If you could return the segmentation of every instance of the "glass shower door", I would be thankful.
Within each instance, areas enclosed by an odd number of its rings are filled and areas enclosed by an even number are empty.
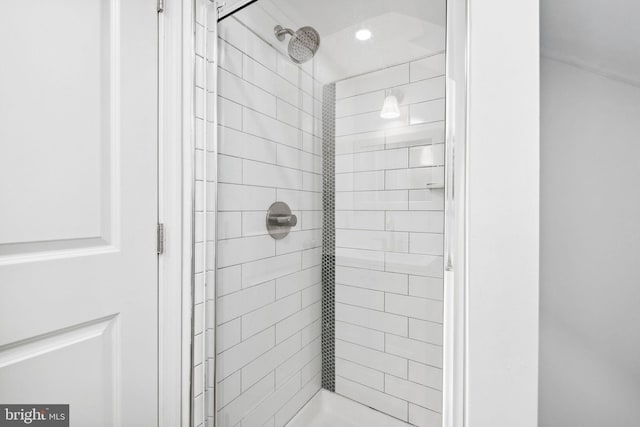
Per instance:
[[[260,0],[221,20],[218,25],[217,114],[217,220],[215,304],[215,347],[209,356],[215,363],[216,396],[209,415],[219,426],[306,425],[310,422],[359,426],[371,417],[386,425],[440,426],[442,421],[444,273],[445,105],[445,0],[360,1]],[[314,405],[325,409],[313,414]]]

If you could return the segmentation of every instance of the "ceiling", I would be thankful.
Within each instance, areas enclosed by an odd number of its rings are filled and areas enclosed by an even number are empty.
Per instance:
[[[640,15],[640,2],[624,0],[541,0],[541,44],[543,55],[560,59],[590,68],[611,76],[640,85],[640,26],[638,22]]]
[[[257,6],[278,20],[288,21],[291,26],[311,25],[319,30],[322,40],[316,63],[318,77],[325,81],[333,81],[433,53],[444,49],[445,29],[445,0],[260,0],[247,10]],[[541,0],[541,46],[543,55],[570,62],[640,86],[640,26],[637,21],[640,14],[640,1],[618,0]],[[358,42],[353,36],[360,27],[370,28],[375,36],[367,42]],[[247,0],[230,0],[230,3],[243,2]]]
[[[273,22],[296,29],[303,26],[312,26],[321,34],[321,45],[314,62],[316,78],[324,82],[334,81],[442,52],[445,48],[445,29],[446,17],[445,0],[261,0],[237,14],[238,18],[268,41],[273,38]],[[372,32],[371,40],[361,41],[355,38],[355,33],[364,27]]]

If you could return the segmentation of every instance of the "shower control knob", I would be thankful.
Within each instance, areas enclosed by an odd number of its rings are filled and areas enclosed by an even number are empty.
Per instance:
[[[279,240],[285,238],[289,233],[292,227],[297,225],[298,220],[296,215],[292,214],[291,210],[287,204],[283,202],[275,202],[270,207],[267,213],[266,220],[266,226],[269,233],[274,239]]]
[[[297,224],[297,215],[273,215],[268,218],[269,224],[279,226],[284,226],[295,227]]]

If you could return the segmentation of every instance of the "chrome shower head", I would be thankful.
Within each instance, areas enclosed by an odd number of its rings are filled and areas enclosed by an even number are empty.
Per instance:
[[[294,31],[278,25],[274,28],[274,32],[278,40],[283,41],[288,33],[291,37],[288,47],[288,53],[293,62],[300,64],[307,62],[316,54],[320,44],[320,35],[315,29],[309,26],[303,27],[294,32]]]

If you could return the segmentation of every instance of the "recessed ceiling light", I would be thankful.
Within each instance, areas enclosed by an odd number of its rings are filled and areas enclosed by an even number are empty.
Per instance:
[[[355,36],[358,40],[363,41],[369,40],[372,36],[372,34],[370,30],[366,29],[361,29],[356,32]]]

